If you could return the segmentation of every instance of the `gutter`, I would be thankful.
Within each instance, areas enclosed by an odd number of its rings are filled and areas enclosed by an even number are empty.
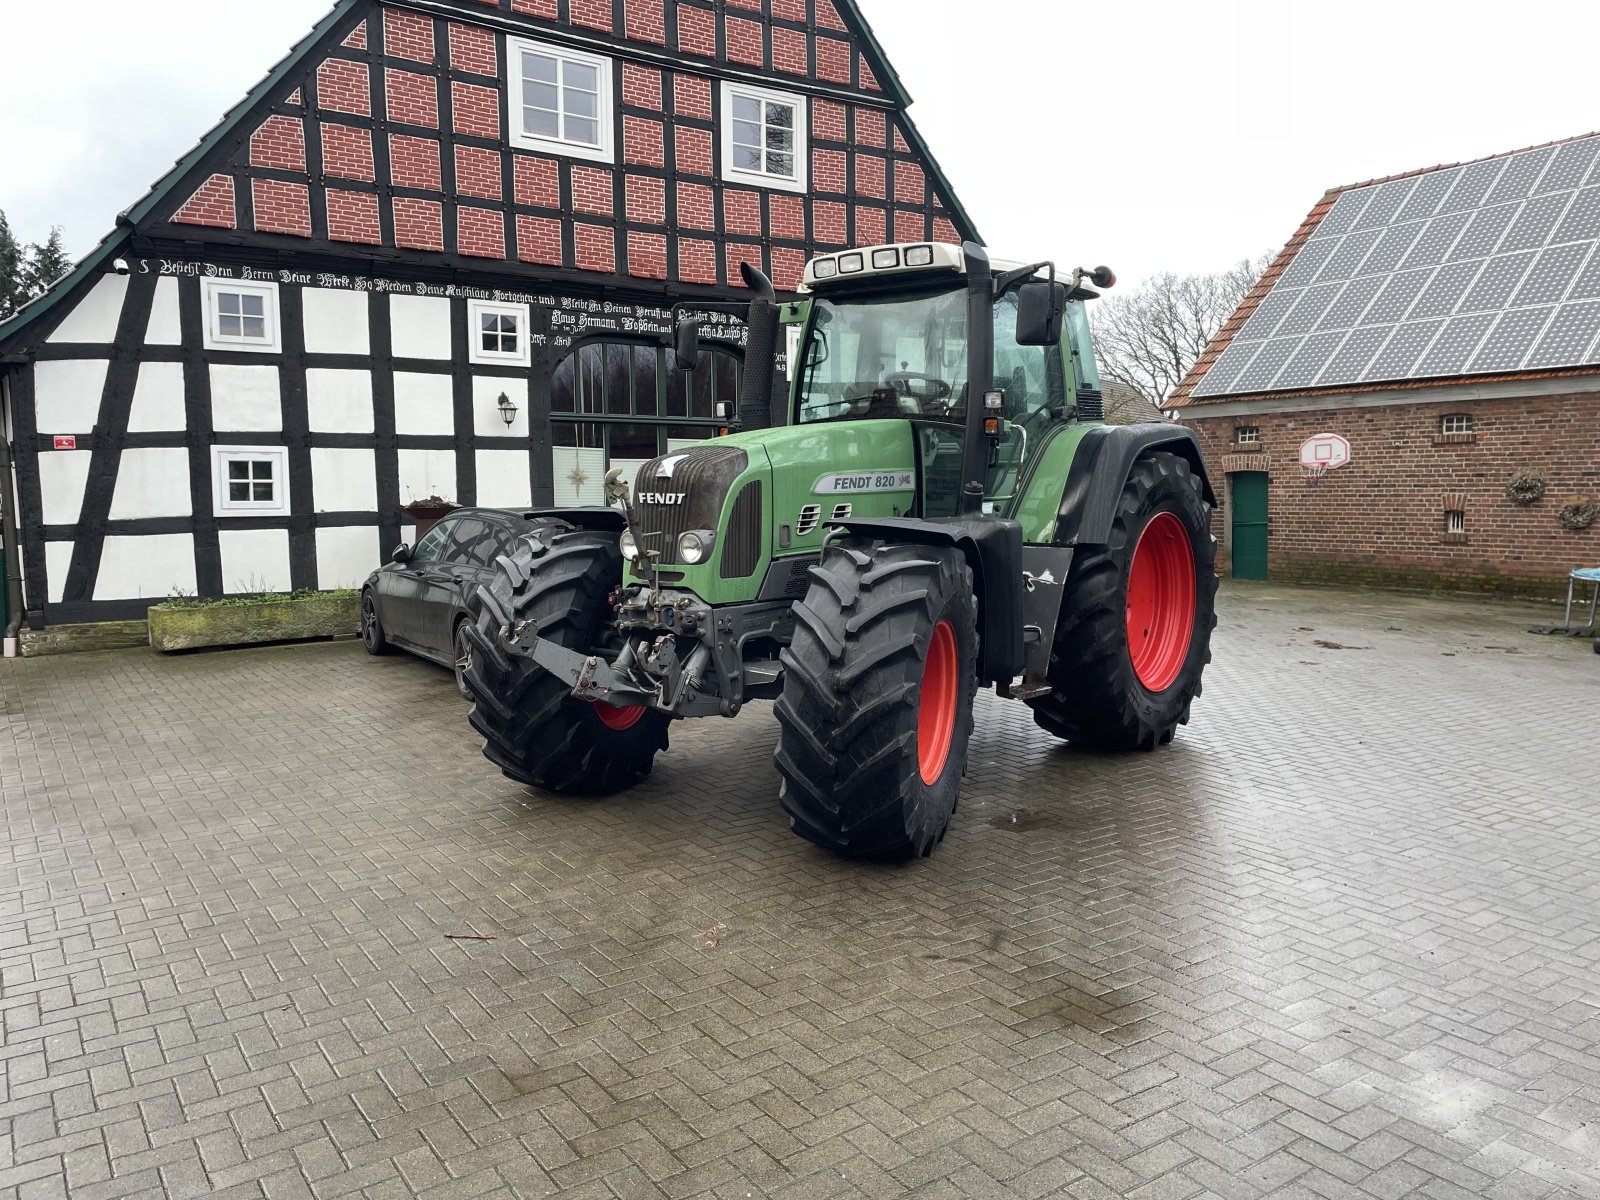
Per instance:
[[[0,418],[0,535],[4,542],[4,568],[3,581],[8,597],[9,619],[3,634],[3,658],[16,658],[19,651],[18,636],[24,613],[20,555],[21,551],[14,503],[16,495],[11,444],[5,433],[5,422]]]

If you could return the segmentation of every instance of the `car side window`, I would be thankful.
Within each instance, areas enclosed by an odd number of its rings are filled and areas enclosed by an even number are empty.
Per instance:
[[[471,517],[461,519],[457,524],[456,533],[445,553],[446,558],[452,562],[484,567],[491,565],[494,557],[499,551],[499,541],[498,530],[488,522]]]
[[[411,556],[412,561],[417,562],[434,561],[442,557],[445,545],[453,532],[458,522],[453,520],[443,520],[434,526],[416,545]]]

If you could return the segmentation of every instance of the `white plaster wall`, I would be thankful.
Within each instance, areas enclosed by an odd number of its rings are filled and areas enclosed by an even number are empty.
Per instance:
[[[280,431],[282,427],[282,410],[278,367],[271,365],[238,365],[210,364],[212,398],[213,429],[226,432],[245,431]]]
[[[302,292],[305,348],[308,353],[368,354],[370,350],[368,306],[368,293],[306,287]]]
[[[374,420],[371,372],[362,370],[311,368],[307,370],[307,397],[309,413],[309,427],[312,431],[336,433],[371,433],[374,429]]]
[[[179,282],[176,278],[165,277],[158,280],[154,292],[151,312],[144,342],[153,345],[180,345],[182,341],[179,302]]]
[[[402,505],[436,495],[447,500],[456,500],[455,454],[454,450],[432,450],[400,449],[398,453],[399,491]]]
[[[197,586],[193,539],[191,533],[130,536],[108,536],[105,540],[94,591],[94,600],[160,598],[178,592],[193,595]]]
[[[90,451],[52,451],[39,452],[37,460],[41,486],[42,515],[44,524],[76,524],[80,518],[84,492],[92,456]]]
[[[322,528],[316,531],[317,587],[323,590],[344,587],[358,587],[380,563],[379,532],[375,526]]]
[[[476,450],[475,457],[477,484],[477,503],[484,506],[514,508],[531,508],[530,455],[526,450]]]
[[[34,366],[37,429],[43,435],[86,433],[91,432],[96,422],[109,364],[107,360],[87,360],[68,359],[39,361]]]
[[[529,435],[528,412],[528,382],[526,378],[505,378],[474,376],[472,380],[474,432],[479,437],[527,439]],[[499,410],[498,401],[502,393],[518,408],[514,422],[507,427]]]
[[[455,431],[453,409],[453,386],[451,375],[408,372],[395,372],[394,377],[396,428],[397,434],[426,435],[453,435]]]
[[[189,475],[189,456],[186,448],[135,448],[122,451],[109,516],[113,520],[155,517],[189,516],[192,512]]]
[[[70,567],[74,542],[45,542],[45,557],[46,575],[48,582],[48,599],[50,603],[61,603],[64,598],[64,587]]]
[[[377,509],[374,451],[365,449],[329,448],[313,447],[310,451],[313,480],[312,486],[313,508],[320,512],[371,512]]]
[[[47,342],[111,343],[114,339],[127,291],[128,277],[115,274],[103,275],[48,338]]]
[[[224,592],[230,593],[257,592],[267,591],[285,592],[291,589],[288,530],[262,529],[241,530],[223,528],[218,533]]]
[[[391,295],[390,302],[391,341],[393,355],[398,358],[450,360],[451,356],[451,302],[444,298]]]
[[[129,417],[129,432],[183,431],[186,427],[183,364],[167,362],[147,362],[140,365]]]

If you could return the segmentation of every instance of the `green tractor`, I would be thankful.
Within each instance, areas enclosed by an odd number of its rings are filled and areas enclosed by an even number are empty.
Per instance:
[[[956,807],[980,686],[1028,704],[1044,731],[1092,750],[1155,749],[1188,720],[1209,655],[1216,583],[1209,517],[1214,498],[1193,433],[1168,423],[1107,426],[1084,304],[1115,280],[1105,267],[1057,278],[1053,264],[995,264],[980,246],[910,243],[831,253],[808,263],[799,301],[779,304],[767,279],[751,268],[744,381],[729,434],[652,460],[637,471],[632,491],[608,475],[609,507],[543,511],[483,590],[465,676],[485,754],[511,778],[554,792],[609,793],[646,778],[675,718],[736,715],[752,699],[776,702],[781,803],[798,834],[840,854],[896,859],[927,855],[943,837]],[[780,327],[799,327],[784,412],[772,412]],[[696,320],[677,323],[678,366],[691,367],[700,352]]]

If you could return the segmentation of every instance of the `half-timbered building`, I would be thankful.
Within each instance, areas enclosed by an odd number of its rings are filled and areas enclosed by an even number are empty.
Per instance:
[[[33,624],[122,618],[173,592],[207,596],[355,585],[408,530],[404,507],[428,499],[499,506],[598,502],[604,472],[714,433],[713,406],[738,386],[740,323],[723,314],[725,351],[703,356],[694,373],[676,371],[664,343],[676,299],[737,300],[746,260],[791,291],[811,254],[862,243],[977,237],[906,111],[909,100],[862,16],[849,0],[344,0],[153,189],[119,218],[115,231],[47,295],[0,327],[0,426],[13,452],[7,501],[20,521],[20,545],[8,546]]]

